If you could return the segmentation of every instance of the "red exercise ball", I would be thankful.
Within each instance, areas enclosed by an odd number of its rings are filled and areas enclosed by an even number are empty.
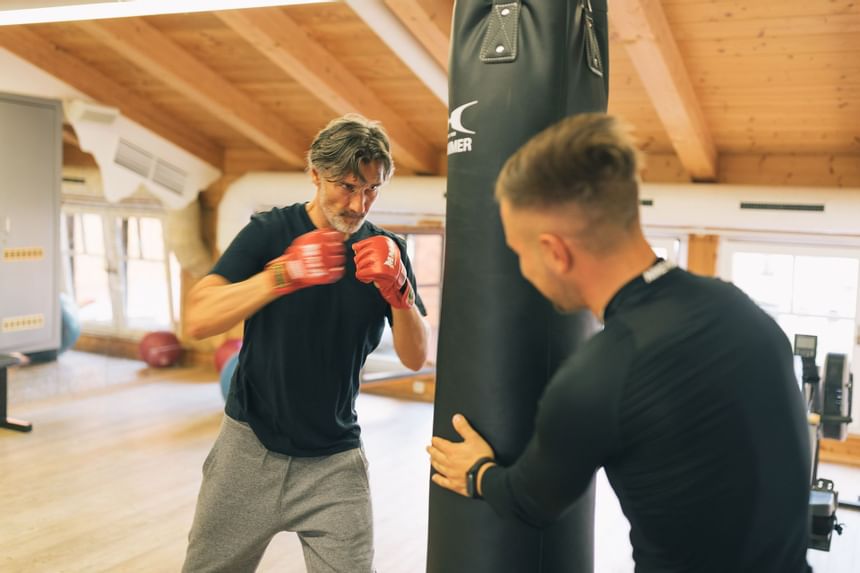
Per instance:
[[[155,331],[147,334],[142,338],[139,344],[139,355],[142,360],[152,367],[164,367],[171,366],[177,363],[182,354],[182,348],[178,339],[172,332],[166,331]]]
[[[224,341],[216,350],[214,354],[214,362],[216,370],[220,373],[228,360],[242,348],[242,338],[231,338]]]

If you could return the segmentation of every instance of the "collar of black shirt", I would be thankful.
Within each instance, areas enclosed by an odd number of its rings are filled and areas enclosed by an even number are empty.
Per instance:
[[[653,264],[640,275],[631,280],[623,286],[612,298],[605,308],[602,319],[605,324],[620,308],[629,304],[634,304],[643,299],[649,290],[649,287],[677,266],[674,263],[658,257]]]

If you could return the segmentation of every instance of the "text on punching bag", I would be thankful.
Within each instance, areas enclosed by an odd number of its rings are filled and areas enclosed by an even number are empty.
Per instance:
[[[453,109],[449,115],[448,126],[451,130],[448,135],[447,154],[450,155],[459,153],[472,151],[472,137],[457,137],[462,134],[473,135],[477,132],[467,128],[463,124],[463,114],[465,111],[478,103],[478,101],[474,100]]]

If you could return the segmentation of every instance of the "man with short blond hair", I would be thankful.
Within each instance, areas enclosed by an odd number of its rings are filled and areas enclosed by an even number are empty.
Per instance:
[[[428,448],[435,473],[432,482],[460,494],[485,499],[500,516],[518,518],[538,527],[552,522],[586,490],[597,468],[604,467],[630,525],[636,573],[801,573],[807,570],[809,445],[805,414],[795,378],[790,344],[777,324],[737,288],[719,280],[691,275],[654,256],[639,222],[637,151],[619,120],[606,114],[584,114],[563,120],[529,140],[504,166],[495,188],[507,243],[518,256],[522,274],[563,313],[588,308],[606,327],[571,355],[549,382],[538,406],[534,435],[518,460],[496,460],[492,447],[458,413],[452,423],[464,441],[455,443],[435,436]]]

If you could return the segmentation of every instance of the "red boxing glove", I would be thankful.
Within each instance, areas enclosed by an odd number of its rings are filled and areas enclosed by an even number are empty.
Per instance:
[[[394,308],[401,309],[410,309],[414,303],[414,292],[410,283],[407,278],[405,267],[402,262],[399,248],[393,240],[385,236],[377,235],[353,244],[353,249],[355,253],[356,278],[361,281],[367,283],[373,282],[379,290],[384,299]]]
[[[269,262],[266,267],[273,277],[275,285],[275,292],[280,295],[287,294],[306,287],[334,283],[343,276],[345,258],[344,254],[343,233],[329,229],[318,229],[296,238],[281,256]]]

